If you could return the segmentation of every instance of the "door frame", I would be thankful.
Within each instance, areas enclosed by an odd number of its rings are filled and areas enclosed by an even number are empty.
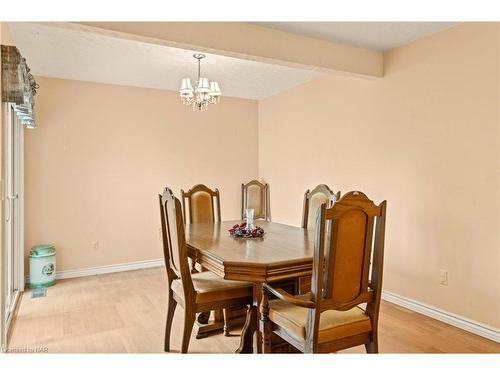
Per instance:
[[[2,221],[1,230],[2,234],[1,241],[2,272],[1,308],[1,314],[2,334],[0,339],[2,348],[6,348],[8,343],[9,331],[13,317],[25,286],[24,263],[24,128],[14,110],[16,104],[10,103],[3,103],[3,114],[1,131],[2,135],[1,155],[2,161],[2,177],[0,183],[2,206],[1,213]],[[10,293],[7,289],[11,286],[8,277],[9,273],[8,268],[9,267],[6,238],[6,215],[9,211],[9,216],[17,218],[17,223],[14,227],[11,241],[16,244],[12,258],[14,272],[13,285],[14,293],[8,302],[7,298]],[[12,160],[14,182],[7,181],[8,164],[11,157],[16,160]],[[8,183],[12,183],[17,193],[17,198],[15,195],[10,196],[10,189],[7,189]],[[8,155],[13,149],[16,154]],[[8,204],[10,209],[5,209]]]

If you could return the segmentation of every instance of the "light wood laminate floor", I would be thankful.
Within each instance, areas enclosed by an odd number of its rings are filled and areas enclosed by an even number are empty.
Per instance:
[[[167,295],[165,270],[161,268],[149,269],[86,277],[58,281],[56,285],[47,290],[47,297],[32,299],[29,289],[24,293],[12,329],[9,348],[23,348],[46,347],[50,353],[162,353]],[[385,353],[500,353],[500,344],[491,341],[389,303],[382,301],[379,328],[380,352]],[[239,344],[239,328],[232,330],[234,337],[225,337],[221,334],[198,340],[192,336],[189,349],[190,353],[232,353]],[[183,320],[182,308],[178,306],[174,317],[171,345],[173,352],[179,352]],[[364,347],[357,347],[344,352],[364,353]]]

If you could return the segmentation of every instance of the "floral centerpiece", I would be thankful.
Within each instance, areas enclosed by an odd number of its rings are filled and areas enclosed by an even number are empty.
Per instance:
[[[248,238],[261,237],[263,236],[265,232],[262,228],[257,226],[253,226],[249,227],[246,222],[242,222],[241,224],[236,224],[231,228],[228,230],[231,236],[236,237]]]

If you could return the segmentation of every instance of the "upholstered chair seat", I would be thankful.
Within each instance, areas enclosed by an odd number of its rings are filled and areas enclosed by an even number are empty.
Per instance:
[[[364,310],[357,306],[347,311],[331,310],[325,311],[321,314],[319,328],[318,342],[321,343],[356,335],[371,331],[371,324],[370,317],[366,315]],[[306,340],[306,328],[309,310],[308,308],[295,305],[279,299],[269,301],[269,318],[274,324],[283,328],[298,339],[301,340]]]
[[[224,300],[236,298],[245,297],[252,294],[252,284],[250,283],[223,279],[210,271],[203,272],[192,274],[191,277],[196,294],[196,303],[203,303],[211,301],[215,302],[220,300]],[[172,282],[172,290],[179,296],[183,296],[184,293],[181,280],[177,279]]]

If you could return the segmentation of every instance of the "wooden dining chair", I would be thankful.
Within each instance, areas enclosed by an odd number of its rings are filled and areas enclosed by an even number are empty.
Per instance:
[[[242,195],[241,208],[242,206],[241,218],[244,219],[246,218],[246,209],[254,209],[254,219],[261,219],[268,220],[269,218],[268,183],[262,183],[256,180],[253,180],[249,182],[241,185]]]
[[[303,353],[329,353],[364,344],[368,353],[378,353],[378,323],[382,284],[384,243],[386,208],[386,200],[377,206],[361,192],[351,192],[345,195],[330,208],[324,203],[318,212],[314,250],[312,282],[311,292],[305,295],[295,296],[265,284],[263,288],[261,319],[263,334],[263,352],[271,352],[271,335],[276,334]],[[270,295],[277,296],[276,300],[269,300]]]
[[[186,192],[181,189],[183,216],[185,222],[196,223],[209,222],[209,223],[221,221],[220,194],[218,189],[213,190],[203,184],[197,184]],[[226,310],[215,312],[215,319],[219,320],[221,315],[224,322],[223,329],[225,335],[230,336],[230,312]],[[197,319],[198,323],[205,325],[209,322],[210,312],[202,312]],[[191,272],[194,273],[198,272],[196,268],[196,262],[192,259],[191,266]],[[206,336],[206,333],[199,333],[197,337],[201,338]],[[203,272],[203,268],[200,268]]]
[[[209,222],[216,222],[221,221],[220,206],[220,195],[218,189],[212,190],[203,184],[197,184],[186,192],[182,188],[181,190],[183,217],[186,224],[186,217],[188,217],[188,223]],[[192,265],[192,272],[196,272],[196,264],[193,260]]]
[[[181,353],[187,353],[192,330],[197,313],[206,312],[216,309],[230,308],[239,306],[244,308],[253,302],[252,293],[253,287],[251,283],[236,281],[225,280],[209,271],[191,274],[188,259],[185,237],[185,232],[180,201],[175,197],[169,188],[165,188],[163,194],[159,196],[163,245],[168,285],[168,303],[165,334],[164,348],[166,352],[170,351],[170,336],[173,318],[177,303],[184,307],[184,324]]]
[[[216,222],[221,221],[220,204],[220,195],[218,189],[212,190],[205,185],[201,184],[197,184],[188,191],[181,190],[182,204],[184,220],[190,223],[207,222]],[[186,206],[186,201],[187,203],[187,209]]]
[[[303,214],[302,223],[302,227],[308,229],[314,229],[316,222],[316,215],[318,210],[323,203],[326,203],[328,208],[336,201],[340,198],[340,191],[334,193],[326,184],[321,184],[316,186],[313,190],[307,190],[304,195]]]

